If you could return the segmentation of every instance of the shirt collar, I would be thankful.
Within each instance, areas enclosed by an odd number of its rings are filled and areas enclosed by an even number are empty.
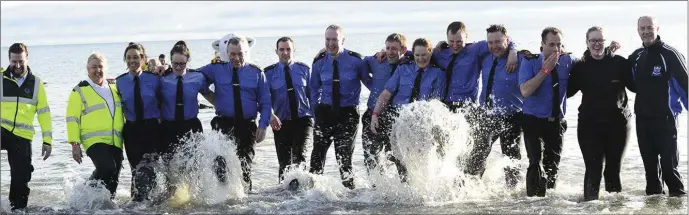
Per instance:
[[[89,78],[88,77],[87,81],[92,87],[97,88],[107,88],[107,80],[105,80],[104,79],[103,84],[104,85],[100,86],[96,84]]]

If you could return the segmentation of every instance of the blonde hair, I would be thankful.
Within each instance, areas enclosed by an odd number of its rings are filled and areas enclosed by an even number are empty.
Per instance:
[[[105,57],[105,56],[98,52],[94,52],[90,55],[89,56],[87,62],[87,70],[88,68],[88,63],[92,60],[97,60],[95,59],[101,60],[104,68],[104,70],[106,70],[108,63],[106,58]]]

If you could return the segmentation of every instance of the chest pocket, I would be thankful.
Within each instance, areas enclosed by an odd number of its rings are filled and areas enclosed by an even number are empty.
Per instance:
[[[385,80],[389,78],[392,74],[393,71],[391,71],[392,67],[388,66],[387,66],[384,64],[379,64],[374,67],[372,67],[372,71],[370,72],[374,72],[373,75],[373,79],[380,80]]]
[[[245,72],[240,72],[239,77],[240,78],[239,83],[241,90],[241,96],[248,99],[248,101],[254,101],[254,102],[258,101],[257,98],[258,92],[257,94],[258,82],[258,73],[257,73],[253,71],[243,71]]]
[[[285,75],[283,73],[281,76],[276,73],[273,73],[270,83],[271,91],[276,92],[280,89],[286,86],[286,80],[281,77]]]
[[[396,96],[400,96],[404,98],[409,98],[411,95],[414,85],[415,74],[414,73],[414,77],[401,76],[400,78],[400,82],[398,91]]]

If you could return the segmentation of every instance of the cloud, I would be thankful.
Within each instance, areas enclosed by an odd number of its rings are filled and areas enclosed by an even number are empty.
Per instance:
[[[651,14],[669,22],[680,22],[686,26],[686,2],[539,2],[388,2],[268,2],[264,1],[250,2],[126,2],[1,2],[0,29],[0,45],[7,46],[14,42],[21,41],[34,45],[48,44],[101,43],[112,42],[217,38],[231,31],[238,31],[247,35],[266,36],[321,34],[327,24],[341,24],[348,33],[388,32],[395,31],[418,32],[443,30],[450,21],[463,20],[473,31],[483,31],[488,24],[500,23],[524,29],[542,28],[548,25],[579,25],[584,26],[611,22],[629,23],[645,11],[663,11],[663,14]]]

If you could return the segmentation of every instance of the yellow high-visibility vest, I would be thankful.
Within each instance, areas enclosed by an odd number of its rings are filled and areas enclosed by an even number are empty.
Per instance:
[[[122,131],[124,123],[124,117],[120,98],[116,86],[112,83],[108,83],[114,102],[115,110],[113,115],[111,115],[107,102],[94,90],[87,81],[82,81],[74,88],[69,97],[66,112],[66,116],[68,139],[69,143],[75,142],[81,144],[84,150],[88,150],[89,147],[96,143],[102,143],[115,146],[122,149]]]
[[[52,124],[48,102],[43,82],[37,77],[33,75],[29,67],[24,81],[20,87],[17,81],[11,77],[10,72],[1,71],[3,79],[0,83],[0,91],[2,91],[0,99],[0,125],[15,135],[24,139],[33,140],[35,132],[33,122],[36,114],[42,131],[43,142],[49,145],[52,145]]]

